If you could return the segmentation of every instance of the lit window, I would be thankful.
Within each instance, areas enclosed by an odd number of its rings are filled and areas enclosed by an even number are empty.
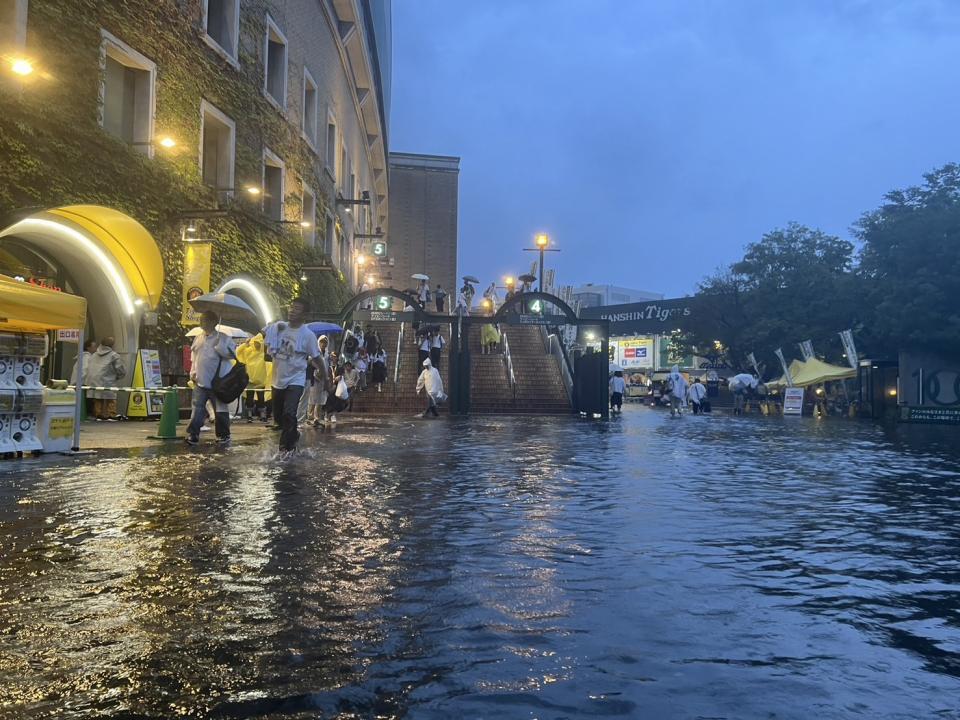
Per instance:
[[[264,89],[268,97],[274,100],[281,108],[285,108],[286,100],[287,72],[287,41],[275,23],[267,16],[266,20],[267,28],[265,42],[264,62],[265,66],[265,82]]]
[[[203,7],[203,26],[206,34],[205,39],[236,65],[239,28],[239,17],[240,13],[239,0],[204,0]]]
[[[318,96],[317,85],[309,71],[305,66],[304,71],[304,88],[302,101],[303,105],[302,121],[303,133],[310,146],[315,148],[317,140],[317,100]]]
[[[331,177],[336,178],[337,136],[337,130],[335,121],[332,116],[328,114],[328,120],[326,137],[325,158],[325,165],[327,170]]]
[[[234,184],[235,122],[203,99],[201,103],[201,175],[204,183],[227,195],[232,195]]]
[[[264,148],[263,185],[263,210],[268,219],[279,222],[284,219],[283,206],[284,202],[284,163],[271,150]]]
[[[104,129],[145,154],[152,155],[152,145],[156,68],[154,63],[107,32],[102,30],[101,124]]]
[[[0,0],[0,50],[4,51],[24,48],[26,44],[26,37],[28,6],[28,0]]]
[[[303,188],[301,223],[302,236],[305,244],[311,247],[315,245],[316,239],[316,199],[315,195],[310,188],[304,185]]]

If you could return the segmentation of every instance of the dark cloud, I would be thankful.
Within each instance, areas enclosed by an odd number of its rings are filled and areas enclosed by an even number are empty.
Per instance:
[[[946,162],[960,160],[960,96],[956,91],[956,68],[960,66],[960,3],[916,0],[792,2],[735,1],[637,2],[589,0],[452,2],[448,0],[402,0],[394,4],[392,150],[461,155],[460,270],[486,278],[517,271],[533,258],[520,250],[539,229],[550,232],[564,252],[552,255],[563,283],[607,282],[675,295],[691,291],[702,276],[738,258],[743,246],[793,219],[844,236],[861,212],[877,206],[886,190],[918,182],[922,173]]]

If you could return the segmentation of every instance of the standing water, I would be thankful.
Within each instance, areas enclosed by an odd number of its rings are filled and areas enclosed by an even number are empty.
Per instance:
[[[871,424],[771,418],[685,417],[674,420],[655,410],[632,409],[606,424],[568,418],[368,419],[329,432],[306,431],[304,453],[284,463],[274,459],[275,436],[227,451],[156,449],[77,460],[49,459],[0,465],[0,717],[8,718],[381,718],[960,718],[960,437],[919,427],[888,434]]]

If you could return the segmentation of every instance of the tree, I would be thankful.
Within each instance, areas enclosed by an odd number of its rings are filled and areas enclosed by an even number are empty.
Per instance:
[[[866,329],[877,350],[893,354],[904,348],[921,348],[939,352],[960,353],[960,165],[951,163],[924,176],[924,185],[889,192],[882,207],[864,215],[854,228],[863,245],[859,270],[867,297],[875,311]]]
[[[860,303],[856,302],[856,278],[852,272],[854,247],[851,242],[791,222],[787,227],[769,232],[758,242],[748,245],[743,259],[703,282],[696,296],[698,321],[691,333],[699,347],[710,347],[717,339],[727,348],[728,358],[735,367],[747,368],[746,355],[751,352],[768,366],[775,366],[774,351],[781,346],[789,356],[791,345],[809,338],[820,351],[839,356],[838,332],[857,323],[862,312]]]

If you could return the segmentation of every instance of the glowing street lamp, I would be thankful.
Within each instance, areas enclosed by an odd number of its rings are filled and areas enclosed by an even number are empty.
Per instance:
[[[539,252],[539,291],[544,292],[543,282],[544,270],[544,253],[548,251],[555,252],[559,250],[553,248],[549,248],[550,242],[549,236],[545,233],[537,233],[534,238],[535,248],[524,248],[525,251],[530,251]]]
[[[159,140],[159,144],[164,148],[171,149],[175,147],[177,143],[172,137],[166,136]]]
[[[33,73],[34,69],[33,65],[30,61],[23,58],[17,58],[12,61],[11,68],[14,73],[21,76],[27,76]]]

